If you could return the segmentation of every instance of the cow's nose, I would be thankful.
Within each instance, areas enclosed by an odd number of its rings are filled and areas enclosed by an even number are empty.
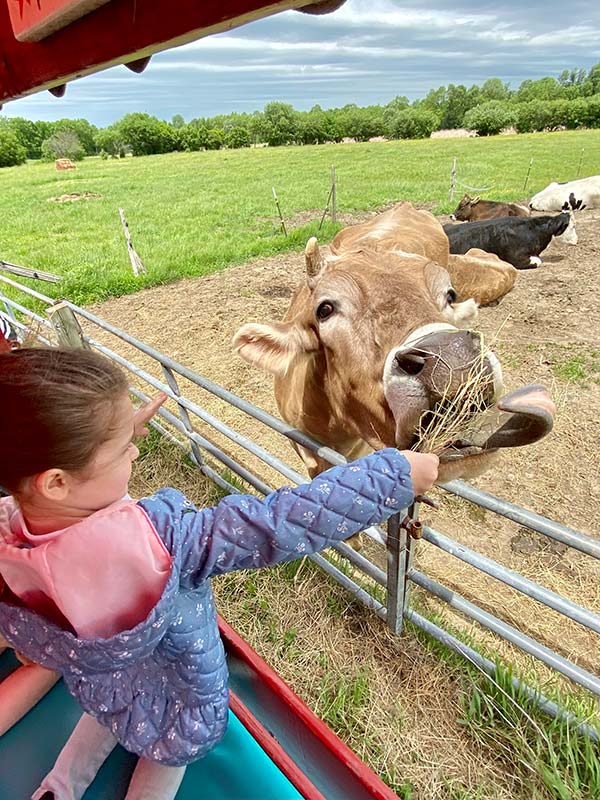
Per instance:
[[[467,385],[474,381],[486,387],[484,392],[490,402],[496,391],[496,387],[501,385],[501,372],[497,359],[483,348],[480,336],[474,332],[443,329],[429,333],[421,337],[416,337],[404,346],[397,349],[393,356],[389,376],[392,380],[394,375],[402,380],[416,380],[427,393],[432,401],[436,402],[444,398],[452,398]]]
[[[397,352],[394,359],[396,368],[398,371],[413,376],[418,375],[424,368],[426,361],[422,354],[422,351],[416,352],[413,350]]]

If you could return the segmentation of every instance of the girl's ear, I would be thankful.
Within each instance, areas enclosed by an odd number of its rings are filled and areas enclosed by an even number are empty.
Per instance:
[[[46,499],[56,502],[60,502],[64,500],[69,491],[68,480],[68,476],[64,470],[55,468],[45,471],[33,477],[32,482],[32,489]]]

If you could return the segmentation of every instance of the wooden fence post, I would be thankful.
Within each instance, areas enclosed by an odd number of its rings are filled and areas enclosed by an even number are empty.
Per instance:
[[[122,208],[119,208],[119,213],[126,241],[128,253],[133,272],[135,277],[138,277],[140,273],[146,273],[146,269],[140,257],[133,247],[128,225]]]
[[[272,187],[272,192],[279,216],[281,225],[283,232],[286,237],[288,236],[285,224],[276,192],[275,187]]]
[[[579,178],[583,160],[585,149],[586,148],[582,148],[581,151],[576,177]]]
[[[65,347],[91,349],[85,340],[82,330],[75,315],[69,306],[64,302],[60,302],[46,309],[46,313],[54,329],[60,346]]]

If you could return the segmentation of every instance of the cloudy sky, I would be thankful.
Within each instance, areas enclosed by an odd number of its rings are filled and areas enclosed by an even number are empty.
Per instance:
[[[180,113],[187,119],[237,111],[253,112],[273,100],[283,100],[304,111],[317,103],[326,108],[352,103],[363,105],[387,102],[397,95],[405,95],[411,100],[425,95],[432,88],[450,83],[479,84],[491,77],[499,77],[516,87],[524,79],[559,74],[564,68],[589,67],[600,61],[600,4],[595,0],[480,0],[476,3],[459,0],[351,0],[328,17],[288,12],[154,56],[143,75],[135,75],[122,66],[69,83],[65,97],[59,100],[46,92],[5,105],[5,114],[52,120],[64,117],[85,117],[98,126],[108,124],[130,111],[145,111],[167,120]]]

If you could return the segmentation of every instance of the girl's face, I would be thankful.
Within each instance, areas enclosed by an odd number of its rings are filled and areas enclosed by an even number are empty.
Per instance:
[[[139,456],[139,451],[132,441],[134,434],[134,410],[128,394],[123,394],[115,404],[112,416],[110,437],[98,449],[90,464],[80,473],[70,473],[70,500],[73,505],[91,513],[101,509],[121,499],[126,495],[131,474],[133,461]]]

